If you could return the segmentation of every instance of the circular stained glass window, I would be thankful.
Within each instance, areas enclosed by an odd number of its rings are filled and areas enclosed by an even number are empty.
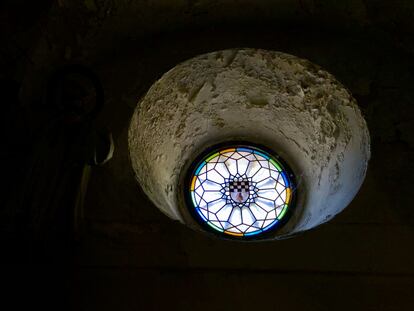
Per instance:
[[[189,179],[189,186],[190,208],[197,220],[203,225],[208,225],[213,231],[236,237],[258,237],[265,232],[276,228],[286,221],[293,200],[293,177],[286,165],[281,163],[280,159],[263,150],[256,147],[240,145],[218,149],[206,154],[196,163]]]

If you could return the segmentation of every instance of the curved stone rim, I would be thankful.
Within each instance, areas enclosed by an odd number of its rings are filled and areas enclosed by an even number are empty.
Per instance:
[[[277,153],[265,146],[246,141],[230,141],[211,146],[207,148],[197,156],[195,158],[185,174],[184,189],[183,193],[186,209],[200,227],[205,231],[221,238],[243,241],[267,239],[286,224],[294,213],[297,199],[297,192],[295,175],[292,170],[288,165]],[[197,177],[197,171],[201,167],[208,163],[209,159],[218,153],[222,153],[232,149],[241,149],[246,148],[255,152],[276,164],[281,175],[287,185],[284,189],[288,189],[287,199],[284,203],[283,211],[278,216],[275,221],[252,234],[234,234],[225,230],[221,230],[213,225],[199,212],[194,204],[192,193],[192,184],[194,184],[194,178]]]
[[[167,72],[154,84],[140,101],[132,117],[128,138],[130,146],[131,162],[138,181],[149,198],[163,213],[195,230],[204,232],[187,210],[183,194],[185,175],[195,156],[214,144],[232,140],[252,141],[278,151],[294,170],[297,180],[298,201],[295,213],[286,226],[270,235],[268,239],[283,239],[315,227],[329,220],[342,211],[356,195],[365,177],[370,156],[370,139],[366,122],[352,94],[330,73],[308,60],[282,52],[247,48],[216,51],[198,55],[179,64]]]

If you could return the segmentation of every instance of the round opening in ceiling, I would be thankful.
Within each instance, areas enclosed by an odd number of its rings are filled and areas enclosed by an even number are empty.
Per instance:
[[[211,149],[201,155],[194,163],[189,171],[188,178],[187,204],[190,212],[200,225],[212,232],[230,237],[242,238],[259,238],[267,232],[278,228],[288,220],[293,204],[294,188],[294,177],[292,172],[278,156],[274,156],[269,152],[255,146],[243,144],[234,144]]]
[[[151,86],[147,93],[138,103],[131,121],[129,139],[131,162],[137,178],[143,190],[154,204],[169,217],[202,232],[216,233],[215,237],[242,240],[284,239],[315,227],[330,220],[347,206],[357,193],[364,179],[370,155],[370,142],[368,128],[354,98],[332,75],[309,61],[279,52],[253,49],[234,49],[203,54],[176,65]],[[268,170],[269,175],[276,180],[276,191],[265,192],[264,186],[238,166],[239,159],[250,159],[255,163],[266,165],[274,170]],[[211,166],[221,167],[212,162],[216,156],[228,157],[229,171],[217,180],[210,178],[218,169],[209,172]],[[230,148],[236,149],[229,154],[223,151]],[[294,171],[296,179],[289,172],[289,166]],[[255,205],[259,206],[259,212],[254,213]]]

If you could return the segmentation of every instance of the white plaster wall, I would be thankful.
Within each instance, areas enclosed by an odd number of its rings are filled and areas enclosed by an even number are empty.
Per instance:
[[[129,139],[131,160],[138,180],[144,191],[160,210],[169,216],[194,228],[199,228],[188,214],[183,201],[183,179],[189,164],[207,147],[217,143],[234,139],[245,140],[265,145],[279,154],[291,167],[295,173],[298,185],[296,194],[298,199],[294,214],[288,224],[274,234],[278,238],[309,229],[327,221],[345,208],[355,196],[364,179],[370,154],[369,135],[366,124],[355,101],[346,89],[330,74],[308,61],[279,52],[250,49],[235,49],[215,52],[199,56],[177,65],[156,82],[138,104],[131,121]]]

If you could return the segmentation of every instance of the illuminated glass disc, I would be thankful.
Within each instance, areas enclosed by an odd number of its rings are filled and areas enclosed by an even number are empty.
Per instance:
[[[276,226],[286,214],[292,200],[292,184],[289,174],[281,163],[266,152],[255,147],[242,147],[226,148],[212,152],[204,157],[196,166],[190,180],[190,194],[192,206],[201,222],[205,223],[215,230],[231,236],[246,237],[260,234]]]

